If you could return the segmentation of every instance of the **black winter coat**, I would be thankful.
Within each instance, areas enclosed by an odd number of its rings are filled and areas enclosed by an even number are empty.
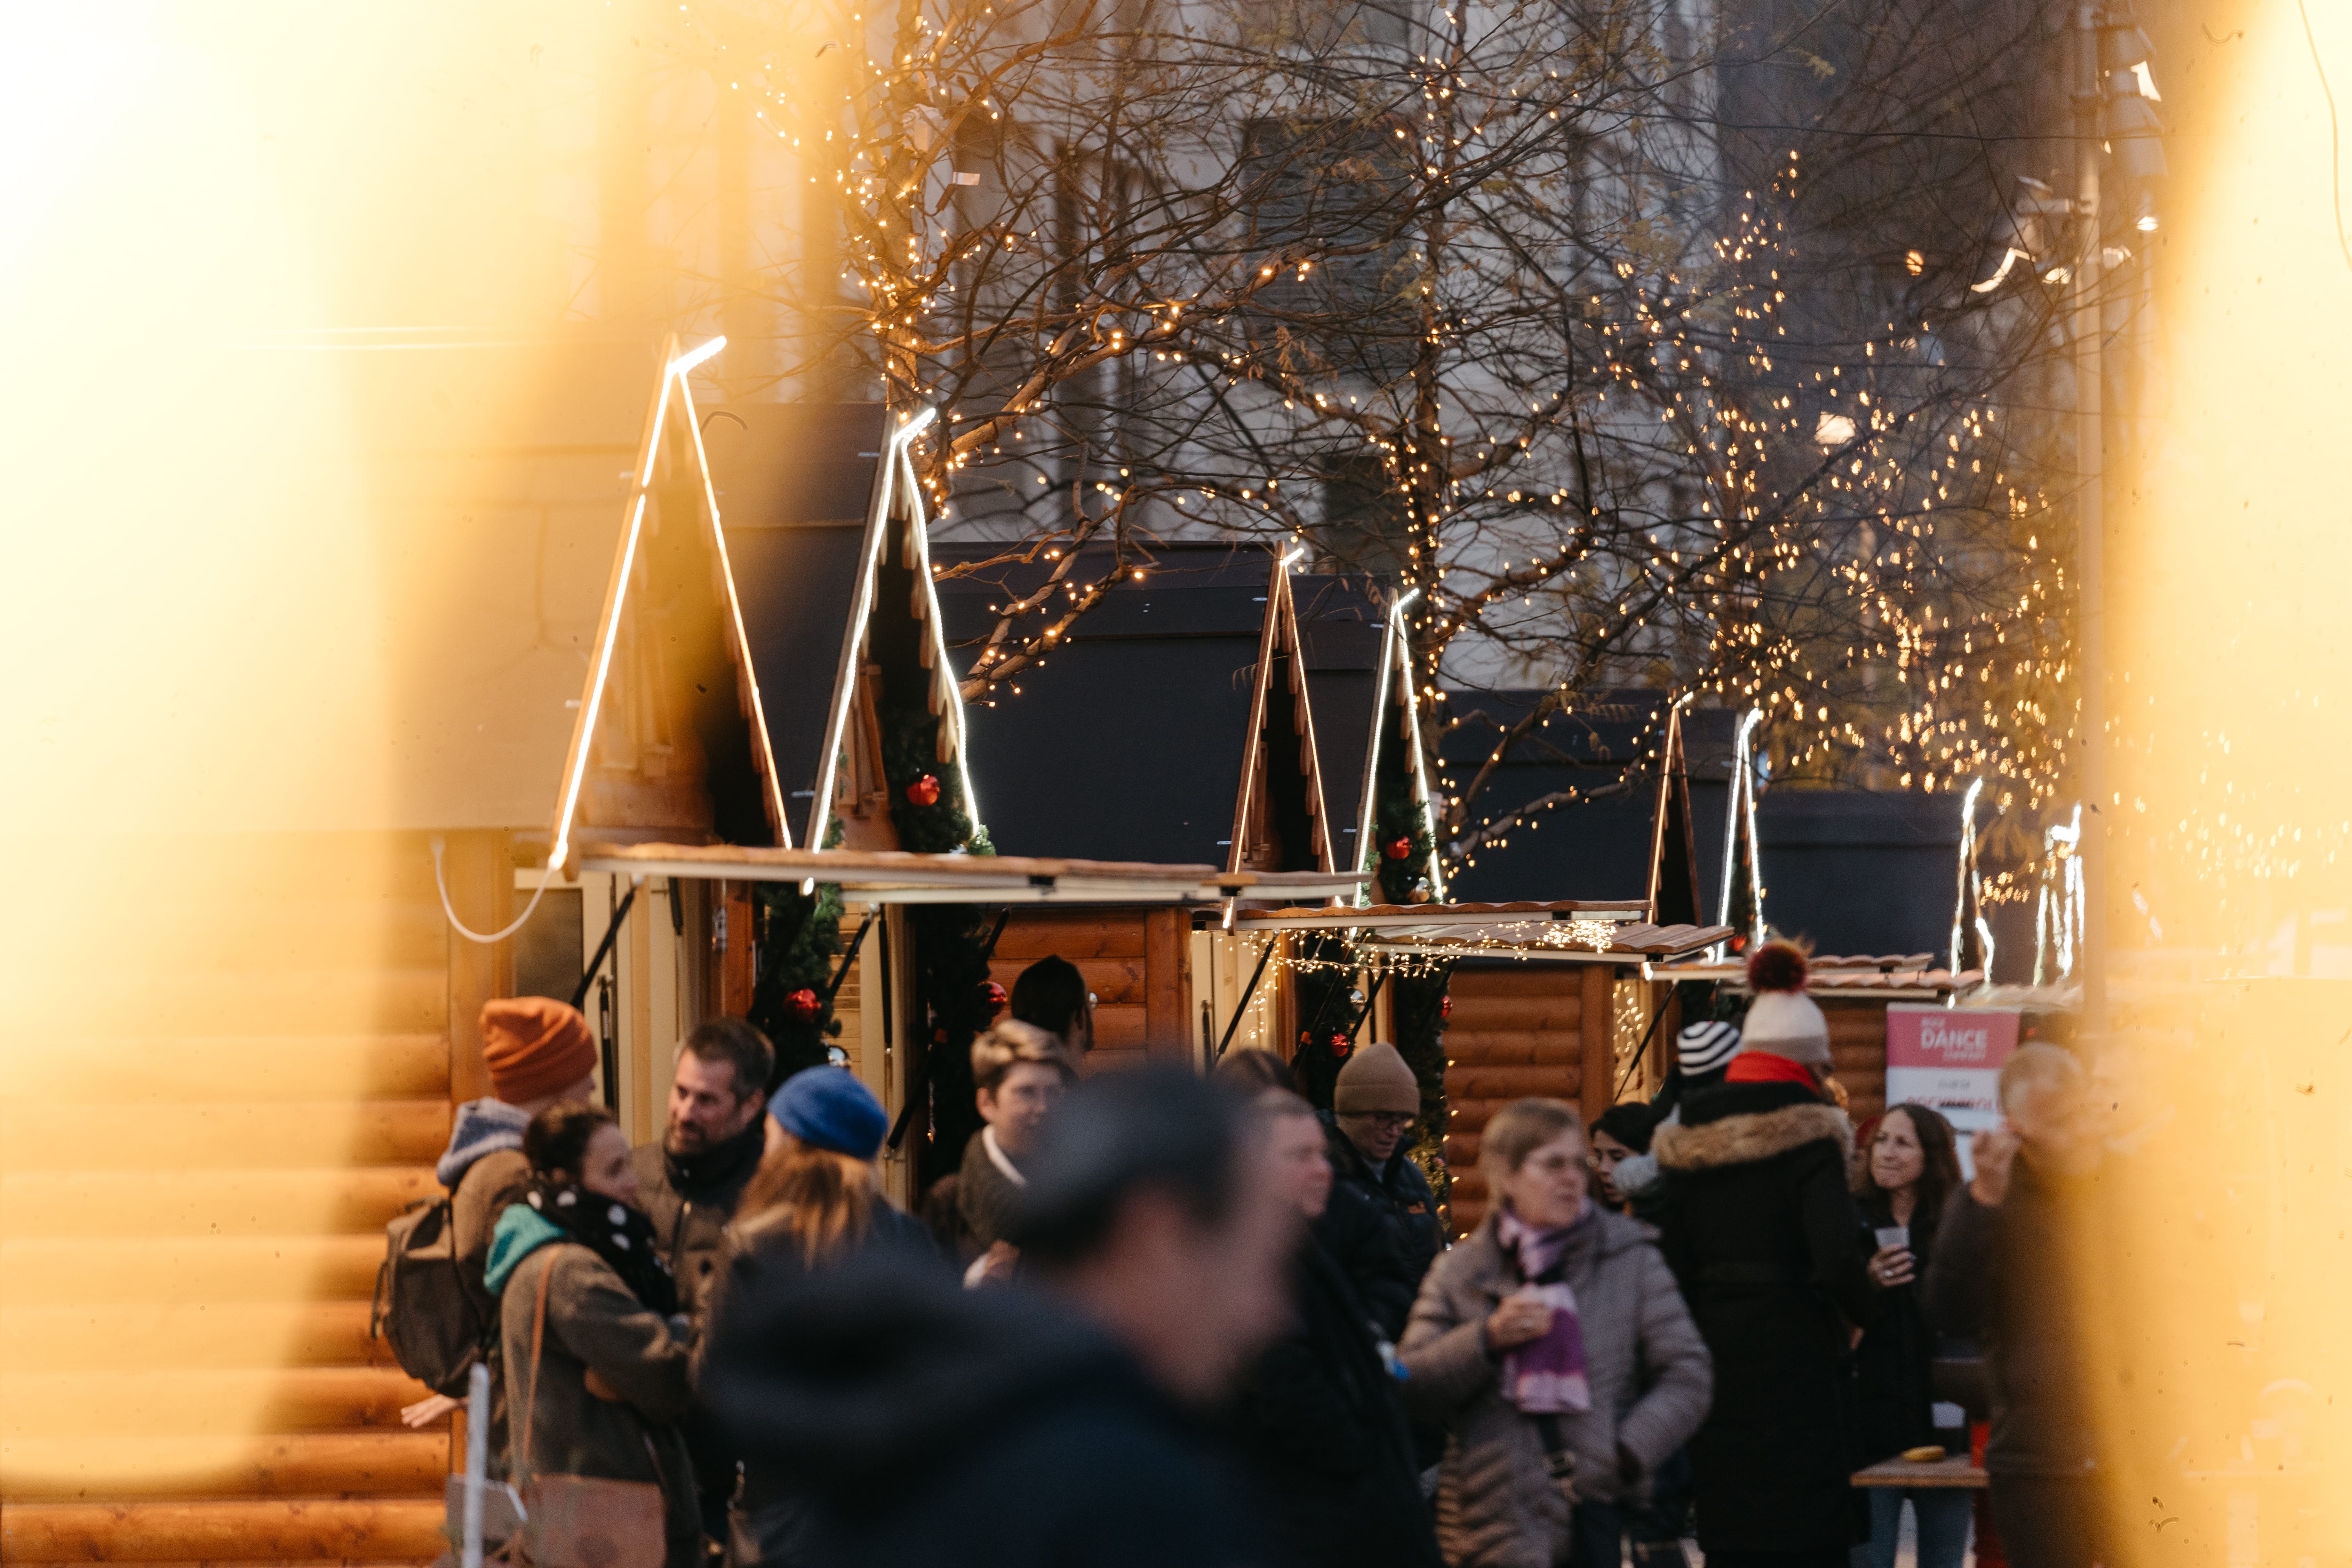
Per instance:
[[[1939,1339],[1923,1310],[1921,1297],[1934,1251],[1933,1225],[1920,1223],[1929,1216],[1916,1213],[1909,1228],[1916,1269],[1913,1282],[1880,1290],[1881,1312],[1853,1351],[1863,1463],[1876,1463],[1911,1447],[1932,1444],[1952,1445],[1952,1436],[1937,1432],[1933,1422],[1933,1364]],[[1859,1200],[1864,1224],[1861,1243],[1866,1254],[1876,1252],[1875,1229],[1895,1224],[1884,1193]]]
[[[1329,1111],[1321,1113],[1335,1178],[1329,1203],[1315,1229],[1341,1268],[1383,1336],[1392,1343],[1400,1340],[1424,1276],[1444,1244],[1433,1195],[1421,1167],[1401,1148],[1381,1164],[1374,1166],[1340,1131]]]
[[[937,1268],[876,1254],[817,1274],[743,1283],[712,1321],[704,1394],[748,1458],[790,1482],[805,1512],[793,1568],[1269,1568],[1234,1482],[1199,1429],[1150,1383],[1129,1352],[1053,1298],[1019,1287],[965,1291]]]
[[[1926,1274],[1925,1308],[1935,1327],[1952,1337],[1981,1340],[1992,1408],[1985,1467],[1993,1475],[2079,1476],[2096,1468],[2097,1446],[2079,1387],[2089,1369],[2074,1327],[2077,1298],[2073,1290],[2069,1260],[2081,1256],[2074,1233],[2096,1184],[2088,1182],[2062,1192],[2019,1156],[2003,1205],[1987,1209],[1965,1186],[1948,1197],[1938,1229],[1936,1257]]]
[[[1868,1530],[1849,1480],[1861,1451],[1851,1394],[1848,1325],[1874,1323],[1879,1308],[1845,1172],[1853,1133],[1844,1115],[1800,1085],[1729,1083],[1685,1100],[1682,1125],[1659,1128],[1653,1148],[1665,1173],[1661,1246],[1714,1360],[1714,1400],[1707,1418],[1690,1444],[1699,1538],[1706,1552],[1832,1552],[1844,1550]]]
[[[670,1156],[658,1140],[633,1150],[631,1163],[639,1181],[638,1205],[651,1217],[662,1251],[677,1283],[681,1306],[698,1329],[707,1297],[727,1247],[727,1227],[763,1152],[765,1116],[756,1118],[745,1131],[697,1156]]]
[[[1401,1407],[1397,1384],[1378,1352],[1369,1314],[1339,1267],[1319,1242],[1309,1236],[1291,1268],[1294,1328],[1260,1356],[1244,1383],[1231,1425],[1252,1492],[1279,1562],[1298,1568],[1437,1568],[1441,1559],[1429,1512],[1421,1499],[1413,1442]]]

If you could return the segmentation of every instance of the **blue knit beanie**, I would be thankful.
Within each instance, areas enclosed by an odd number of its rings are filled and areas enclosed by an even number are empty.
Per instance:
[[[880,1101],[856,1074],[842,1067],[820,1066],[803,1069],[786,1081],[769,1100],[768,1111],[784,1131],[808,1145],[866,1160],[876,1157],[887,1130],[887,1115]]]

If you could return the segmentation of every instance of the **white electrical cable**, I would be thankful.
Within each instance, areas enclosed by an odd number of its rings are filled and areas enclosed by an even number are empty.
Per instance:
[[[490,934],[479,933],[466,926],[457,914],[446,891],[443,870],[444,839],[436,836],[430,842],[435,867],[436,886],[446,919],[454,931],[475,943],[488,945],[505,940],[520,931],[534,912],[544,893],[559,873],[560,868],[551,860],[532,898],[522,912],[505,930]]]

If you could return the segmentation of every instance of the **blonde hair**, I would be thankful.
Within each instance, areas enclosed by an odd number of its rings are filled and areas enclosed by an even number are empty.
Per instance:
[[[2029,1043],[2017,1049],[2000,1069],[1996,1094],[2001,1110],[2006,1114],[2017,1094],[2028,1088],[2077,1089],[2084,1086],[2085,1075],[2081,1062],[2067,1050],[2044,1043]]]
[[[735,1228],[746,1243],[779,1232],[796,1242],[803,1263],[811,1266],[863,1239],[870,1226],[877,1195],[875,1165],[869,1161],[808,1144],[786,1133],[782,1144],[764,1155],[739,1202]]]
[[[1565,1132],[1573,1131],[1582,1140],[1584,1131],[1580,1116],[1575,1106],[1556,1098],[1530,1097],[1514,1101],[1489,1118],[1481,1134],[1478,1169],[1491,1185],[1515,1173],[1534,1151],[1552,1142]]]
[[[1054,1067],[1067,1079],[1076,1076],[1066,1047],[1061,1038],[1039,1026],[1004,1018],[973,1038],[971,1052],[975,1090],[995,1091],[1014,1066],[1026,1062]]]

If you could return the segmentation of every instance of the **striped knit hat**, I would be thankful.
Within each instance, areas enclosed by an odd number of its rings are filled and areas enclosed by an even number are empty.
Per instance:
[[[1684,1075],[1696,1075],[1722,1069],[1741,1049],[1741,1030],[1735,1025],[1723,1021],[1706,1021],[1683,1027],[1677,1037],[1677,1063]]]

